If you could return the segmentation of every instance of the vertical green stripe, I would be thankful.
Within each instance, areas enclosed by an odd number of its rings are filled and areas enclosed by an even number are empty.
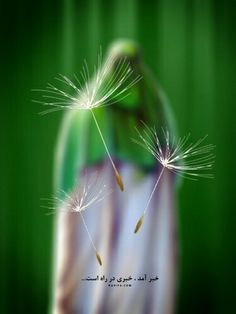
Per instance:
[[[74,1],[72,0],[63,0],[63,16],[62,23],[63,21],[62,28],[62,35],[61,48],[63,57],[62,68],[66,73],[70,73],[73,72],[74,65],[75,49],[75,40],[76,36],[75,34],[76,30],[75,15],[75,8]]]
[[[101,37],[101,31],[100,27],[101,21],[101,14],[100,10],[101,6],[101,0],[90,0],[89,2],[88,15],[89,24],[88,29],[88,41],[89,53],[88,51],[89,64],[92,66],[97,63],[97,59],[99,51],[101,46],[104,55],[104,49]]]
[[[114,5],[113,9],[115,14],[114,17],[114,26],[115,36],[119,38],[127,38],[136,39],[137,34],[136,29],[137,31],[137,1],[133,0],[122,0],[118,1],[114,1]]]
[[[187,61],[186,32],[187,23],[186,18],[186,5],[185,1],[179,1],[173,2],[160,0],[157,9],[157,32],[158,48],[157,57],[158,67],[157,72],[159,79],[165,90],[170,101],[174,112],[182,112],[178,115],[177,124],[182,126],[186,125],[188,117],[186,114],[184,106],[186,95],[186,85],[187,79],[186,75]]]

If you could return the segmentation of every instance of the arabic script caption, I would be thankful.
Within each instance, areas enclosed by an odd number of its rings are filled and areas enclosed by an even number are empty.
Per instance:
[[[146,274],[142,275],[144,276],[132,276],[130,275],[126,277],[127,276],[114,276],[108,277],[104,275],[90,276],[85,277],[87,278],[82,278],[81,281],[96,282],[102,282],[107,283],[108,287],[132,287],[133,284],[138,283],[152,283],[156,282],[159,278],[158,276],[149,276]]]

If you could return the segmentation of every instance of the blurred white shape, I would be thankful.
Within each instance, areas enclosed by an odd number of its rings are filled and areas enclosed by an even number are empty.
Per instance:
[[[145,224],[137,236],[133,232],[135,224],[143,209],[155,182],[157,173],[147,174],[130,164],[122,164],[119,169],[123,177],[127,187],[124,193],[116,191],[105,198],[98,204],[98,211],[96,204],[92,205],[89,211],[83,212],[91,234],[99,251],[103,257],[103,267],[99,266],[94,259],[85,230],[81,226],[80,217],[71,213],[59,212],[56,233],[56,246],[53,314],[57,313],[132,314],[172,314],[174,308],[176,269],[176,224],[174,196],[174,183],[171,174],[167,172],[163,175],[160,185],[150,204],[150,212],[145,219]],[[108,283],[100,280],[87,281],[82,278],[96,278],[96,276],[110,278],[128,277],[137,278],[145,274],[148,278],[158,276],[159,280],[152,282],[132,281],[132,287],[109,287]],[[103,166],[87,168],[87,173],[97,171],[102,173],[104,180],[108,186],[114,186],[114,178],[110,164],[106,161]]]

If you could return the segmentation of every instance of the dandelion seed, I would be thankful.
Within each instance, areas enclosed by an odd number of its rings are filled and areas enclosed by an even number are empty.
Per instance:
[[[93,75],[90,74],[86,61],[84,62],[84,66],[81,72],[81,80],[74,74],[74,81],[63,75],[55,78],[63,87],[61,88],[56,85],[50,84],[47,85],[46,89],[38,89],[33,91],[43,92],[43,101],[34,101],[49,107],[49,108],[41,113],[42,115],[53,112],[64,110],[90,110],[105,149],[115,173],[116,181],[121,191],[123,191],[124,187],[121,176],[118,171],[113,161],[100,128],[93,110],[97,108],[113,104],[119,101],[128,95],[128,90],[142,78],[140,76],[134,77],[133,71],[128,61],[124,58],[118,58],[112,55],[106,59],[105,63],[101,65],[102,56],[101,51],[98,57],[98,65],[94,67]],[[70,93],[65,90],[70,88]]]
[[[138,221],[135,228],[134,233],[137,233],[141,227],[143,223],[144,217],[144,215],[142,215],[140,219]]]
[[[100,202],[107,196],[111,193],[111,190],[106,188],[108,187],[104,184],[103,184],[101,179],[96,175],[88,179],[87,177],[81,179],[82,182],[77,186],[73,192],[69,194],[62,190],[58,191],[64,196],[62,198],[55,196],[51,199],[44,199],[54,203],[50,206],[45,206],[46,208],[54,210],[49,213],[52,214],[58,211],[57,208],[60,207],[59,212],[66,212],[79,213],[83,224],[88,235],[89,240],[95,253],[98,262],[101,267],[102,265],[102,259],[96,247],[83,215],[83,212],[91,206],[96,204]],[[55,203],[57,203],[57,206],[53,205]]]
[[[154,156],[154,157],[162,166],[161,170],[141,217],[137,223],[134,232],[137,233],[143,222],[144,217],[149,206],[155,191],[164,172],[164,171],[168,170],[183,177],[195,180],[199,177],[210,178],[214,178],[209,172],[213,165],[215,156],[212,152],[215,146],[211,144],[201,146],[202,142],[206,139],[206,136],[200,139],[195,143],[189,143],[190,134],[176,141],[175,137],[171,137],[168,130],[162,129],[164,137],[164,144],[158,137],[157,132],[155,127],[151,128],[144,123],[145,128],[143,134],[136,128],[140,139],[131,139],[137,144],[145,149]]]
[[[96,253],[96,257],[98,262],[101,267],[102,265],[102,261],[101,257],[97,251]]]

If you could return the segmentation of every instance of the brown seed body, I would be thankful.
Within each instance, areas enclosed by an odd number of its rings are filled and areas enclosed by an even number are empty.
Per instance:
[[[124,191],[124,185],[121,177],[119,173],[116,171],[115,174],[116,181],[121,191]]]
[[[142,216],[141,217],[137,223],[135,228],[134,233],[137,233],[141,227],[143,223],[144,217],[144,215]]]
[[[102,265],[102,260],[99,254],[98,253],[97,251],[96,253],[96,257],[98,262],[101,267]]]

